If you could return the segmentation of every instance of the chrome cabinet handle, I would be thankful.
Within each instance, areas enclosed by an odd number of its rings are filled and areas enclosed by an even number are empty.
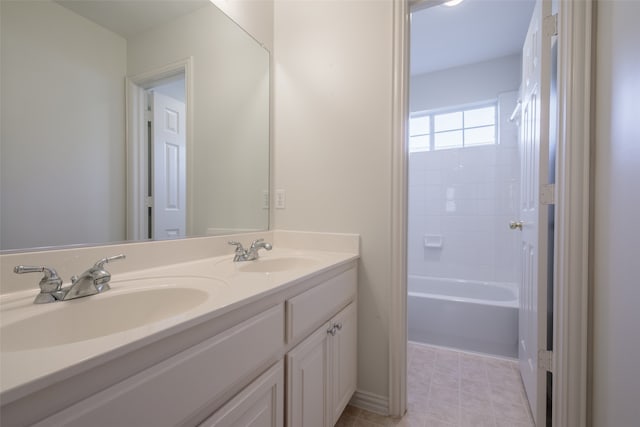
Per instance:
[[[510,229],[513,230],[517,229],[522,230],[523,226],[523,222],[519,221],[510,221],[509,226]]]
[[[339,332],[342,328],[342,323],[338,322],[340,323],[335,323],[328,329],[327,330],[327,334],[334,336],[335,336],[338,330]]]

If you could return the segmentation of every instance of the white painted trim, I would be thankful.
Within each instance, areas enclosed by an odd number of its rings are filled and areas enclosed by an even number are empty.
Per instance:
[[[187,178],[186,182],[187,190],[187,235],[191,235],[193,231],[193,182],[193,132],[194,128],[193,57],[190,57],[131,77],[126,78],[127,103],[126,126],[127,178],[127,239],[144,239],[146,234],[146,221],[141,220],[144,209],[143,196],[139,190],[147,179],[146,152],[144,117],[135,111],[145,101],[133,86],[145,88],[154,82],[184,72],[185,80],[186,135],[187,163]]]
[[[557,200],[556,209],[555,261],[554,280],[554,342],[553,425],[566,427],[585,426],[587,421],[587,398],[588,358],[587,354],[588,334],[588,289],[589,215],[590,134],[591,77],[592,0],[572,1],[560,1],[559,18],[558,75],[558,139],[556,181]]]
[[[382,396],[377,395],[372,393],[361,391],[356,391],[352,397],[349,403],[350,405],[375,413],[382,415],[387,415],[387,410],[389,403],[388,399]]]
[[[392,142],[391,157],[392,161],[391,222],[391,277],[389,331],[389,387],[388,414],[395,417],[403,416],[407,407],[407,346],[408,339],[407,326],[407,197],[408,161],[407,130],[409,111],[409,36],[410,14],[407,0],[393,1],[393,76],[392,99]]]
[[[589,162],[591,83],[591,49],[593,0],[561,0],[559,12],[558,113],[558,142],[556,168],[556,189],[557,193],[555,249],[554,342],[553,425],[562,427],[585,426],[587,418],[588,265],[589,237]],[[408,67],[409,57],[398,54],[408,48],[409,40],[402,28],[408,29],[406,1],[394,2],[394,58],[392,176],[391,281],[391,312],[389,328],[390,357],[389,372],[389,414],[397,416],[406,405],[406,272],[403,278],[403,271],[406,267],[406,190],[406,149],[402,140],[406,125],[400,113],[408,100],[408,95],[398,79]],[[355,406],[364,407],[359,400],[354,398]],[[396,12],[405,8],[404,16]]]
[[[145,240],[147,226],[144,213],[146,194],[143,190],[145,186],[147,165],[147,147],[143,142],[145,138],[145,117],[146,103],[144,91],[127,77],[126,80],[125,94],[126,100],[126,207],[126,240]]]

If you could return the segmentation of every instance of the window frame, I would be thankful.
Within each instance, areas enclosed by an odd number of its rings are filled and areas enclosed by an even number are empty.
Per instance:
[[[496,99],[469,104],[410,113],[408,131],[409,142],[408,145],[409,154],[421,152],[428,152],[452,149],[469,148],[486,146],[499,144],[499,121],[498,100]],[[447,131],[462,131],[462,137],[461,145],[453,147],[448,147],[436,148],[435,143],[435,134],[443,132],[435,132],[435,116],[443,114],[449,114],[452,113],[462,113],[462,127],[458,129],[452,129]],[[492,125],[464,127],[464,112],[489,107],[494,107],[494,121]],[[490,126],[494,126],[494,138],[492,143],[469,145],[465,145],[465,130],[470,129],[476,129]],[[411,119],[428,117],[429,123],[429,133],[421,133],[411,134]],[[412,148],[411,139],[415,137],[423,137],[428,136],[429,143],[426,149],[418,149]]]

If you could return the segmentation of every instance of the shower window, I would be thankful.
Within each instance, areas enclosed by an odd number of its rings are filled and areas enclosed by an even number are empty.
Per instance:
[[[409,153],[416,152],[496,144],[497,137],[496,100],[492,102],[467,108],[449,109],[416,114],[411,116],[409,126],[410,135],[409,142]]]
[[[431,123],[432,119],[431,115],[423,115],[410,118],[409,126],[410,140],[409,144],[410,152],[430,151],[431,143]]]

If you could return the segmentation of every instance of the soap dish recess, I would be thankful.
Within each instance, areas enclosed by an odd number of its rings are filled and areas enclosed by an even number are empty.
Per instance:
[[[427,248],[442,248],[443,244],[443,236],[439,235],[425,234],[424,237],[424,246]]]

